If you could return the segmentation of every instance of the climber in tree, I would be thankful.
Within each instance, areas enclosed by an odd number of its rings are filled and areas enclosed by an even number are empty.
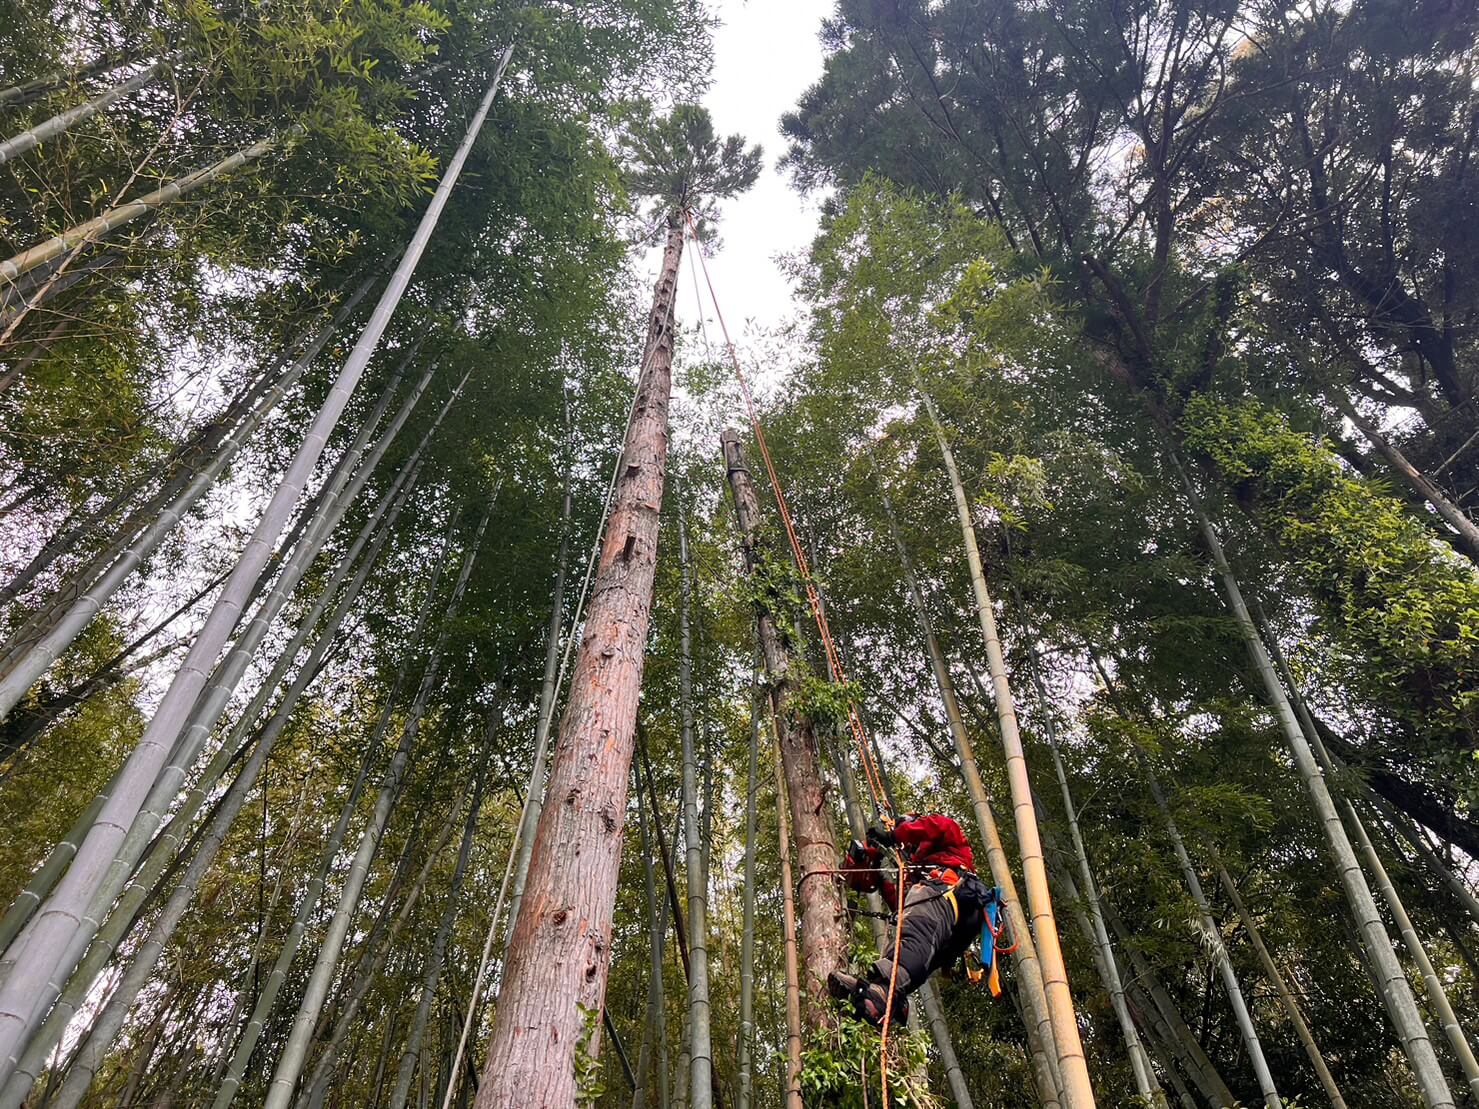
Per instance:
[[[890,829],[870,827],[865,844],[854,840],[841,865],[847,887],[859,893],[880,892],[890,911],[897,906],[898,888],[885,872],[895,848],[903,855],[904,903],[898,941],[898,968],[895,976],[890,948],[860,977],[838,970],[828,976],[829,991],[836,1000],[850,1002],[861,1018],[876,1026],[881,1025],[887,1005],[890,977],[894,976],[894,1021],[907,1020],[909,995],[922,986],[932,973],[961,958],[981,931],[992,892],[974,873],[972,850],[956,820],[940,814],[907,814]]]

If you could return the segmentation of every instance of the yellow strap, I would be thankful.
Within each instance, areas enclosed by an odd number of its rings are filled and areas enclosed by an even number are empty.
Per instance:
[[[954,915],[954,922],[958,924],[960,917],[960,912],[956,896],[955,889],[951,886],[944,895],[944,899],[951,905]]]

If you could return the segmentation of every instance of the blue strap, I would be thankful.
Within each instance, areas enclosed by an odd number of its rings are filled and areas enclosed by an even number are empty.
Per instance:
[[[999,887],[993,887],[988,891],[984,908],[980,947],[980,959],[982,967],[988,970],[992,967],[995,957],[995,933],[999,930],[1002,893]]]

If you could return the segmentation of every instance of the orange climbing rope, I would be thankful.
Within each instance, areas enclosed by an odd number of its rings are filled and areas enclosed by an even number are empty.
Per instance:
[[[757,415],[750,386],[737,355],[698,241],[697,229],[691,210],[684,213],[730,360],[743,397],[749,421],[765,466],[794,561],[802,579],[808,603],[817,628],[831,679],[838,684],[846,684],[847,677],[827,620],[826,612],[801,543],[761,425]],[[873,756],[865,728],[855,702],[848,697],[848,721],[873,798],[886,826],[892,828],[894,821],[879,768]]]
[[[684,214],[704,278],[746,408],[747,415],[762,458],[797,570],[800,574],[832,681],[846,688],[847,677],[827,619],[825,609],[801,543],[756,410],[749,382],[738,359],[699,241],[698,232],[691,210],[685,210]],[[887,1053],[905,908],[903,874],[906,867],[898,850],[893,850],[900,877],[890,978],[880,1034],[880,1079],[884,1109],[889,1105]],[[885,826],[891,829],[895,823],[881,774],[855,701],[848,696],[848,722],[875,805]]]

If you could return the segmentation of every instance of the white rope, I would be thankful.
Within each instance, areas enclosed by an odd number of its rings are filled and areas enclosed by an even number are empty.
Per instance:
[[[564,681],[574,645],[578,640],[585,605],[614,499],[614,495],[625,454],[625,442],[635,414],[639,392],[653,352],[647,351],[635,382],[622,440],[606,491],[601,518],[591,546],[571,625],[557,671],[555,693],[539,726],[545,737],[543,748],[547,749],[551,733],[550,726]],[[441,1109],[449,1109],[460,1082],[460,1073],[468,1039],[474,1020],[515,860],[521,843],[528,810],[537,786],[532,773],[524,799],[480,959]],[[536,752],[534,766],[540,765],[540,753]]]

